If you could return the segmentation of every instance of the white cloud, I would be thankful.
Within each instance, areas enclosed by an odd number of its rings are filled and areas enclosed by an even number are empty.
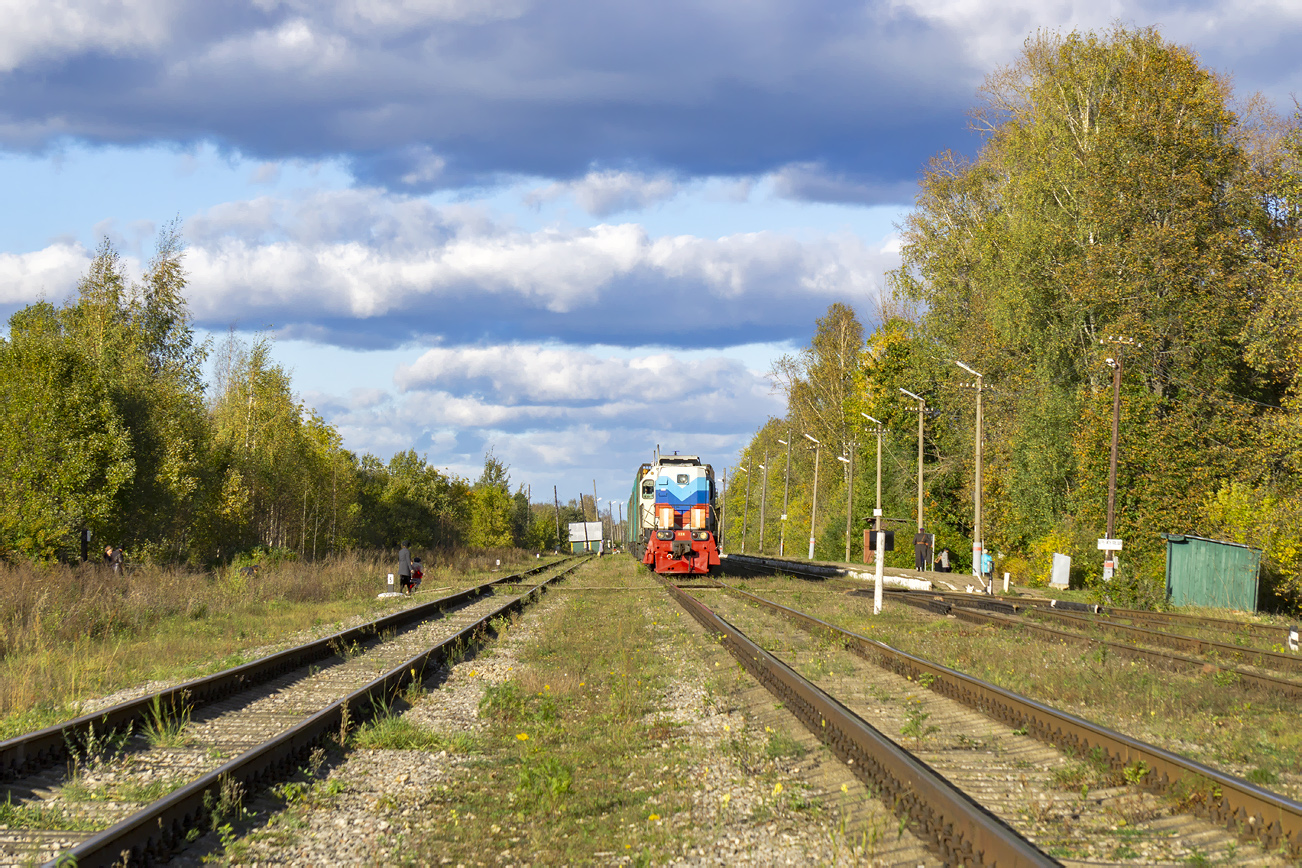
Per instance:
[[[434,349],[394,371],[398,393],[388,398],[378,389],[353,389],[342,397],[313,392],[306,396],[341,433],[350,446],[385,457],[407,447],[428,455],[432,464],[472,478],[480,471],[483,453],[490,448],[510,465],[514,483],[531,482],[541,488],[560,483],[562,498],[581,481],[587,492],[595,475],[603,497],[622,499],[634,468],[659,444],[723,465],[753,429],[783,409],[764,376],[728,354],[679,356],[654,349],[633,350],[615,357],[600,348],[529,344]]]
[[[697,302],[798,296],[855,301],[876,293],[881,272],[894,258],[849,235],[803,240],[772,232],[742,233],[715,238],[684,235],[653,238],[638,224],[605,224],[584,228],[546,228],[528,233],[494,221],[478,209],[435,207],[426,202],[367,189],[318,193],[296,201],[264,197],[215,207],[186,223],[193,304],[201,319],[228,317],[233,310],[255,317],[259,311],[292,310],[305,321],[324,316],[366,319],[420,309],[421,305],[453,302],[475,306],[486,315],[501,316],[510,309],[564,315],[599,303],[630,303],[621,287],[628,283],[665,289],[649,298],[677,298],[690,286]],[[757,307],[749,316],[765,316]]]
[[[679,192],[682,186],[667,174],[648,176],[640,173],[609,170],[589,173],[581,179],[555,183],[531,192],[525,198],[525,204],[535,207],[568,195],[584,210],[591,215],[601,218],[623,211],[636,210],[670,199]]]
[[[26,304],[43,297],[57,302],[70,293],[85,273],[91,260],[91,253],[78,243],[59,242],[37,251],[19,254],[0,253],[0,304]]]
[[[404,391],[457,387],[493,395],[501,405],[538,404],[585,405],[632,401],[636,403],[677,401],[706,392],[752,393],[757,389],[768,391],[765,381],[726,357],[682,360],[667,352],[652,352],[628,358],[605,358],[586,351],[533,345],[504,345],[487,347],[436,348],[426,351],[414,364],[399,367],[394,382]]]
[[[48,0],[34,4],[28,0],[0,0],[0,72],[10,72],[25,63],[88,50],[97,50],[113,54],[129,54],[141,49],[159,48],[167,40],[175,4],[158,0]]]
[[[186,220],[188,301],[200,325],[221,329],[233,322],[277,327],[282,335],[361,347],[414,340],[448,346],[493,341],[589,343],[597,333],[614,346],[660,345],[686,348],[791,339],[834,301],[870,306],[880,287],[881,273],[899,258],[851,234],[794,235],[764,231],[706,237],[684,234],[653,237],[638,223],[522,230],[473,203],[438,207],[424,200],[364,188],[304,194],[295,198],[264,196],[219,205]],[[42,293],[67,294],[91,257],[83,247],[60,242],[35,252],[6,255],[0,262],[4,296],[11,304],[34,300]],[[130,225],[118,241],[133,254],[151,227]]]

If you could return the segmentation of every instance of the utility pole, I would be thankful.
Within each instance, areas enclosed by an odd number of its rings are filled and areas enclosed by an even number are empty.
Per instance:
[[[852,440],[848,445],[848,458],[838,456],[838,460],[847,465],[847,513],[845,537],[845,563],[850,563],[853,493],[853,464],[854,450],[857,445]]]
[[[765,528],[767,489],[768,470],[767,466],[768,462],[768,450],[766,446],[765,453],[765,459],[764,463],[759,465],[763,473],[763,479],[760,512],[760,524],[759,545],[758,550],[760,554],[764,554]]]
[[[725,538],[725,524],[730,512],[727,506],[727,496],[729,492],[727,480],[727,467],[725,466],[723,470],[721,482],[722,484],[721,489],[722,493],[719,498],[722,505],[719,514],[718,538],[717,543],[721,551],[723,550]]]
[[[746,474],[747,483],[746,485],[745,506],[743,514],[743,534],[741,544],[741,553],[745,553],[746,547],[749,509],[750,503],[749,499],[750,487],[750,457],[748,452],[747,459],[747,468],[738,467],[737,469]]]
[[[869,415],[861,412],[862,416],[876,425],[877,445],[876,468],[876,505],[874,509],[875,535],[874,569],[875,573],[874,600],[874,614],[880,614],[883,606],[883,589],[885,534],[883,528],[883,511],[881,505],[881,475],[882,423]]]
[[[984,588],[983,569],[984,549],[982,504],[983,480],[983,375],[961,361],[955,360],[956,365],[977,378],[975,386],[977,399],[976,408],[974,459],[975,464],[973,549],[973,575],[977,577]],[[989,592],[993,593],[993,575]]]
[[[555,509],[557,546],[559,550],[561,543],[560,520],[558,489],[554,484],[554,499]]]
[[[1123,370],[1122,347],[1127,346],[1143,347],[1141,343],[1131,338],[1109,336],[1099,343],[1118,345],[1114,356],[1106,359],[1113,372],[1113,402],[1106,527],[1105,540],[1114,541],[1115,525],[1116,480],[1118,463],[1119,441],[1120,392]],[[1104,548],[1104,580],[1111,580],[1118,561],[1117,552],[1121,549],[1109,547]]]
[[[786,446],[786,467],[784,475],[784,494],[781,521],[779,548],[779,557],[783,557],[785,553],[785,527],[788,516],[788,501],[790,470],[790,434],[788,430],[786,440],[780,438],[778,442]]]
[[[821,444],[820,441],[806,433],[802,435],[815,444],[815,463],[813,489],[811,503],[811,521],[808,554],[808,559],[813,561],[815,548],[816,507],[817,503],[819,462]]]
[[[922,533],[924,525],[923,500],[923,439],[924,435],[923,418],[925,407],[925,400],[920,396],[900,386],[900,391],[918,401],[917,411],[918,415],[918,447],[917,470],[917,532]]]

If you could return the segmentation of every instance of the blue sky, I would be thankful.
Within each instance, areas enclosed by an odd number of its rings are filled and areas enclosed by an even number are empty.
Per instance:
[[[975,150],[964,116],[982,79],[1037,30],[1152,24],[1234,79],[1238,94],[1260,91],[1285,111],[1302,88],[1302,5],[1295,1],[1102,3],[974,0],[599,2],[516,0],[254,0],[217,4],[168,0],[71,0],[58,4],[0,0],[0,191],[0,312],[70,294],[100,237],[109,237],[133,263],[148,257],[160,224],[180,216],[187,242],[191,308],[205,332],[270,330],[303,398],[339,427],[349,448],[382,456],[413,447],[439,466],[474,477],[488,447],[511,464],[513,481],[574,496],[581,489],[621,500],[636,465],[657,444],[729,465],[753,430],[784,407],[765,376],[774,357],[803,345],[829,303],[848,302],[869,322],[898,251],[893,225],[907,211],[925,161],[941,149]]]

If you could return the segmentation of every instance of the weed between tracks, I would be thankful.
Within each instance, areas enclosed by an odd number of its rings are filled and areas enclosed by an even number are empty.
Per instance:
[[[666,600],[660,587],[628,558],[602,561],[599,583],[645,588],[646,594],[570,595],[553,605],[531,640],[522,646],[513,678],[485,688],[478,710],[487,725],[464,777],[455,784],[432,787],[422,809],[424,820],[393,854],[411,864],[653,864],[684,851],[710,828],[700,828],[701,751],[688,730],[661,702],[679,667],[662,654],[686,638],[673,622],[683,615]],[[799,742],[784,733],[770,732],[764,738],[733,736],[716,759],[767,788],[763,797],[746,802],[748,827],[819,810],[802,787],[774,773],[776,759],[786,760],[805,752]],[[722,702],[745,676],[728,667],[712,680],[707,702]],[[730,792],[709,796],[711,817],[729,812]]]

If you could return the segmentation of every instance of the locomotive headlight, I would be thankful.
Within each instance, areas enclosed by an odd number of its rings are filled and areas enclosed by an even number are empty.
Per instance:
[[[704,531],[693,531],[692,536],[693,540],[700,541],[705,541],[709,539],[709,533]]]
[[[663,541],[671,541],[674,537],[674,532],[671,530],[656,530],[656,539]]]

